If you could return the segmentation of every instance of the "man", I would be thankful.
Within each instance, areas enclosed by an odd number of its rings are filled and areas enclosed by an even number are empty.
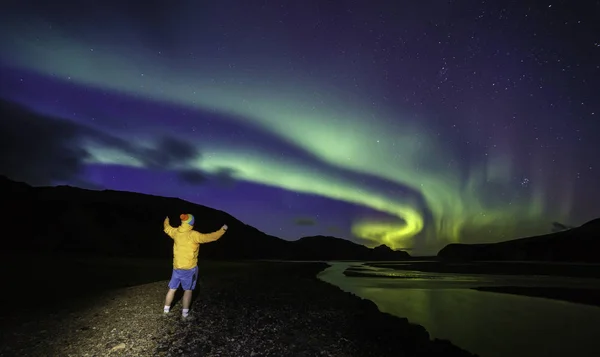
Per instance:
[[[180,285],[184,290],[182,318],[188,318],[192,296],[192,292],[195,288],[198,275],[198,269],[197,265],[199,246],[201,244],[218,240],[227,230],[227,225],[223,225],[218,231],[207,234],[203,234],[193,230],[194,222],[194,216],[190,214],[180,214],[181,225],[175,228],[170,225],[169,216],[164,219],[164,232],[174,240],[173,251],[173,270],[171,279],[168,285],[169,289],[166,296],[164,309],[164,313],[168,314],[176,291]]]

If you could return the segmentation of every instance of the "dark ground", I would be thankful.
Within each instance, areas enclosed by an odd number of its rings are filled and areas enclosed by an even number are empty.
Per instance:
[[[315,275],[327,266],[320,263],[232,262],[201,262],[199,266],[201,273],[197,295],[192,308],[194,321],[180,321],[180,301],[173,307],[170,316],[162,316],[163,301],[170,272],[170,262],[118,259],[28,256],[24,261],[21,256],[5,255],[1,261],[3,285],[8,288],[0,301],[3,305],[1,318],[0,356],[278,356],[467,356],[471,355],[444,341],[430,341],[427,332],[421,327],[379,311],[373,303],[343,292],[338,288],[318,280]]]

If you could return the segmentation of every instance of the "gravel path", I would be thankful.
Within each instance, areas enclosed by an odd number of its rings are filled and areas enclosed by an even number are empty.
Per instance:
[[[167,282],[163,281],[105,292],[77,302],[62,310],[31,317],[17,317],[5,322],[10,328],[3,328],[0,356],[228,356],[358,356],[473,356],[444,341],[430,341],[427,333],[422,327],[410,324],[405,320],[379,312],[374,304],[343,292],[337,288],[318,280],[315,275],[327,266],[323,264],[250,263],[243,267],[222,272],[202,272],[192,309],[193,321],[182,321],[180,317],[181,303],[177,302],[168,316],[163,316],[162,307]]]

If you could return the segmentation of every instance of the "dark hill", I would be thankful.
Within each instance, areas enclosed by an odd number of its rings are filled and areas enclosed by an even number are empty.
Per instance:
[[[2,230],[3,250],[18,250],[52,252],[81,252],[114,256],[159,257],[171,258],[172,242],[162,231],[162,223],[165,216],[169,216],[174,226],[179,224],[179,213],[188,212],[196,216],[196,229],[203,233],[216,230],[224,223],[230,227],[228,233],[218,241],[203,245],[200,251],[201,258],[218,259],[275,259],[298,260],[396,260],[409,258],[408,253],[380,247],[373,249],[342,239],[330,237],[307,237],[295,242],[290,242],[264,233],[255,228],[245,224],[224,212],[178,199],[136,193],[107,190],[97,191],[66,186],[50,187],[35,187],[0,176],[0,207],[2,211]]]
[[[438,258],[444,260],[469,261],[538,261],[561,262],[600,262],[600,256],[598,252],[600,248],[600,219],[595,219],[578,227],[554,233],[489,244],[449,244],[438,253]]]
[[[310,256],[317,260],[391,260],[406,259],[410,258],[408,253],[401,251],[395,251],[384,245],[379,246],[371,249],[365,254],[365,246],[344,239],[328,236],[312,236],[305,237],[293,242],[294,251],[303,256]]]

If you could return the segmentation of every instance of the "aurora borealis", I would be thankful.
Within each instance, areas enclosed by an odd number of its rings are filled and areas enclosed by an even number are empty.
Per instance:
[[[599,112],[600,44],[594,20],[599,5],[568,7],[568,3],[452,1],[393,2],[377,1],[268,1],[168,2],[68,1],[49,5],[39,0],[24,2],[9,1],[0,15],[0,97],[36,114],[26,122],[3,120],[3,138],[11,132],[2,156],[6,176],[36,184],[70,184],[172,196],[220,209],[265,232],[287,239],[316,234],[334,235],[370,245],[385,244],[423,254],[433,253],[449,242],[491,242],[550,232],[553,221],[577,225],[600,216],[598,116]],[[6,164],[7,157],[25,152],[36,170]],[[38,142],[39,149],[25,148]]]

